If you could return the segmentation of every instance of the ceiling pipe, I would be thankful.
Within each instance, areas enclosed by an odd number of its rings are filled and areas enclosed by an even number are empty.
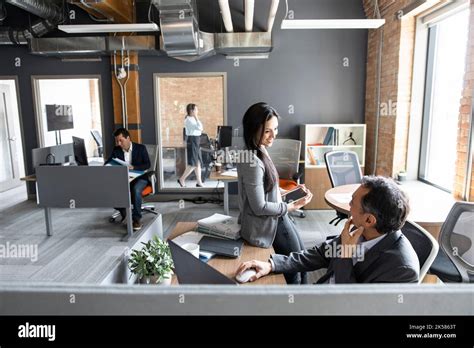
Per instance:
[[[279,4],[279,0],[272,0],[269,15],[267,27],[267,31],[270,32],[271,32],[274,24],[275,19],[278,9]]]
[[[6,0],[6,4],[7,3],[22,9],[41,18],[46,19],[52,22],[58,23],[62,21],[63,17],[63,13],[61,9],[54,1],[48,0]]]
[[[254,7],[255,3],[254,0],[245,0],[245,31],[247,32],[251,32],[253,31],[254,11]]]
[[[228,0],[219,0],[219,3],[220,9],[224,23],[225,28],[227,32],[234,32],[233,27],[230,9],[229,2]]]
[[[0,45],[23,45],[28,43],[28,39],[35,37],[40,37],[46,34],[55,28],[57,24],[63,20],[62,10],[58,8],[54,2],[45,0],[6,0],[7,3],[14,5],[44,19],[36,20],[30,27],[23,29],[1,28],[0,31]]]

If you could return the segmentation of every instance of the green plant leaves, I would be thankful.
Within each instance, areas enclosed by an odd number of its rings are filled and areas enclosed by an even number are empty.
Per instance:
[[[164,279],[168,279],[173,267],[174,267],[173,262],[168,244],[160,239],[155,235],[152,239],[145,243],[142,241],[143,247],[142,249],[133,249],[128,260],[128,266],[132,273],[137,275],[139,279],[145,278],[156,277],[156,283],[161,283]]]

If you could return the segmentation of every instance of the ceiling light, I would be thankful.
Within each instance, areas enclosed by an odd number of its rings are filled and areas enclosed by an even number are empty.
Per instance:
[[[385,24],[385,19],[315,19],[309,20],[306,19],[302,20],[283,20],[282,22],[281,29],[376,29],[380,27]]]
[[[269,53],[250,53],[252,54],[247,53],[244,53],[240,54],[234,54],[226,55],[225,58],[230,60],[239,59],[268,59],[269,57]]]
[[[97,24],[75,25],[58,25],[58,29],[67,33],[73,34],[88,33],[98,33],[121,32],[144,32],[159,31],[158,25],[155,23],[134,23],[130,24]]]

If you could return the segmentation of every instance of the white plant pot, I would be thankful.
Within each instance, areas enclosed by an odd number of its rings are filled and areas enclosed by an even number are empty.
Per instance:
[[[161,282],[157,283],[156,284],[156,279],[157,277],[155,276],[143,278],[140,279],[140,284],[160,285],[168,286],[171,285],[172,275],[174,273],[170,272],[172,273],[168,274],[168,278],[167,279],[163,279]]]

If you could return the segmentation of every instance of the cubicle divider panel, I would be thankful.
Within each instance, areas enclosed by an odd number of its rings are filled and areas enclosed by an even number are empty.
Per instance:
[[[131,204],[128,176],[128,169],[124,166],[41,166],[36,169],[38,197],[39,206],[45,208],[86,208],[117,207],[130,208]]]

